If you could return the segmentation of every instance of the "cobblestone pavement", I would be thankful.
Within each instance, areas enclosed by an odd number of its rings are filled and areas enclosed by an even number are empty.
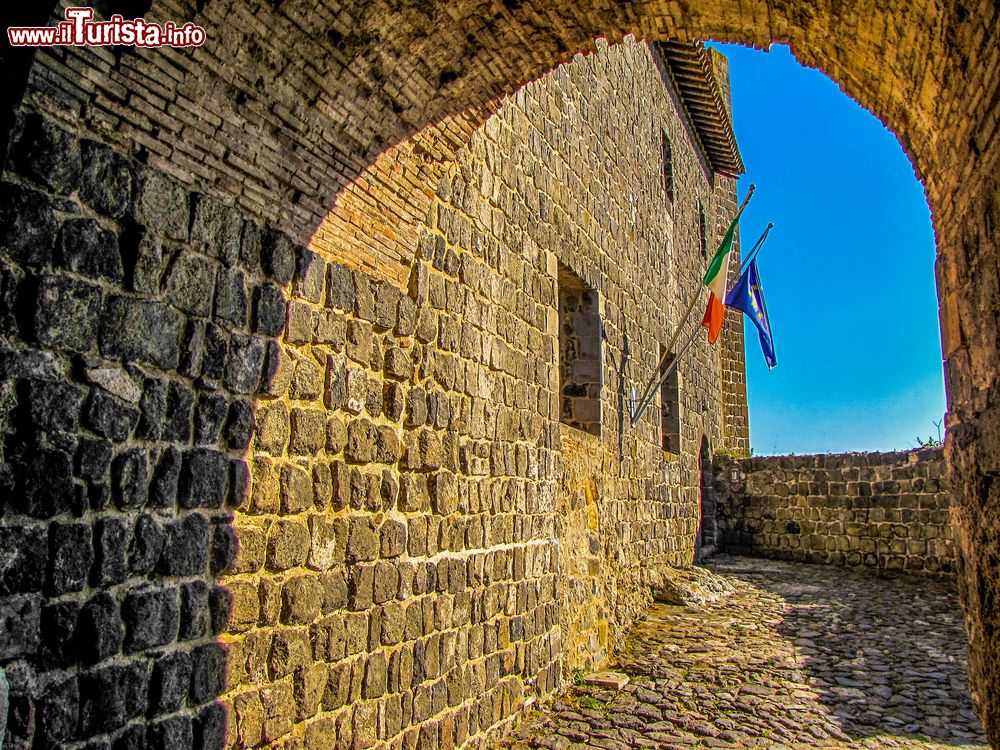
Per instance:
[[[967,693],[965,670],[965,638],[954,583],[910,578],[885,578],[866,571],[720,556],[711,561],[710,568],[733,579],[738,591],[732,596],[699,609],[656,604],[632,631],[612,668],[629,676],[630,682],[621,692],[584,685],[571,688],[531,716],[502,744],[509,748],[601,748],[605,750],[632,748],[920,748],[987,747]]]

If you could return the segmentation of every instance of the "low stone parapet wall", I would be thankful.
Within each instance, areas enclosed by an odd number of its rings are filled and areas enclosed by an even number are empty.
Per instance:
[[[779,559],[934,574],[951,574],[955,567],[950,512],[950,489],[941,449],[931,448],[907,452],[758,457],[739,459],[716,457],[713,496],[720,526],[719,546],[722,551]]]

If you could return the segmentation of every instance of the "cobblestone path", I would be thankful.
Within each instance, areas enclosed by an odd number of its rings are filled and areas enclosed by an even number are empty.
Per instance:
[[[600,748],[608,750],[631,748],[922,748],[987,747],[968,699],[965,672],[965,637],[956,593],[951,583],[907,578],[880,578],[872,572],[720,556],[709,563],[712,570],[732,578],[738,590],[732,596],[699,609],[656,604],[631,633],[612,668],[629,676],[630,682],[621,692],[583,685],[569,689],[549,705],[535,712],[502,745],[509,748]]]

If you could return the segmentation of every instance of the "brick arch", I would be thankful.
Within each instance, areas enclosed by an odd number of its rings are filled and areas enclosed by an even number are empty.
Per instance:
[[[660,2],[592,7],[576,2],[368,3],[330,13],[303,2],[262,3],[210,0],[206,3],[155,2],[147,18],[196,21],[207,27],[211,44],[190,53],[81,53],[69,62],[47,52],[36,56],[23,106],[38,110],[89,137],[117,147],[199,191],[224,198],[250,214],[281,227],[303,244],[315,236],[318,249],[337,261],[346,235],[333,231],[326,246],[319,228],[343,225],[358,185],[378,184],[379,158],[401,148],[412,156],[423,133],[454,131],[457,144],[480,125],[496,102],[580,52],[593,50],[595,38],[714,39],[763,46],[775,41],[789,42],[802,63],[820,68],[896,133],[926,186],[940,248],[937,270],[949,404],[948,457],[962,492],[955,512],[956,530],[963,552],[960,575],[971,645],[970,667],[980,713],[994,744],[1000,742],[1000,607],[998,566],[1000,459],[997,304],[997,227],[1000,222],[997,131],[1000,33],[993,4],[940,6],[927,0],[913,0],[886,11],[873,2],[859,8],[838,3],[717,1],[698,6]],[[433,174],[433,159],[421,159],[413,175]],[[363,222],[361,232],[368,238],[378,230]],[[392,278],[405,278],[401,261]],[[79,75],[80,64],[96,75]]]

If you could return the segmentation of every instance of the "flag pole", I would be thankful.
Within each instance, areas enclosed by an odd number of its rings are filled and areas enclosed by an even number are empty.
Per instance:
[[[750,263],[756,256],[759,252],[770,231],[774,225],[773,223],[769,223],[762,234],[755,243],[747,257],[741,266],[738,278],[744,274]]]
[[[677,366],[681,358],[691,346],[694,342],[699,331],[699,328],[695,328],[685,342],[681,349],[661,375],[651,390],[651,395],[641,403],[637,409],[632,421],[633,428],[638,422],[652,401],[656,391]]]
[[[700,328],[695,328],[669,366],[663,371],[655,384],[644,395],[638,406],[632,419],[633,428],[640,419],[655,395],[656,390],[660,387],[672,370],[676,368],[680,359],[692,345]],[[740,269],[737,280],[743,275],[754,257],[760,250],[769,232],[774,225],[770,222],[761,235],[752,247],[746,261]],[[658,369],[662,367],[662,359]]]
[[[655,391],[656,386],[651,383],[656,378],[656,374],[662,367],[670,353],[670,351],[680,334],[700,296],[703,285],[699,285],[680,321],[655,368],[654,372],[643,391],[643,396],[640,400],[640,404],[649,398],[651,391]],[[755,184],[751,184],[745,197],[731,223],[737,221],[748,204],[756,188]],[[632,423],[633,428],[637,422],[634,417]]]

